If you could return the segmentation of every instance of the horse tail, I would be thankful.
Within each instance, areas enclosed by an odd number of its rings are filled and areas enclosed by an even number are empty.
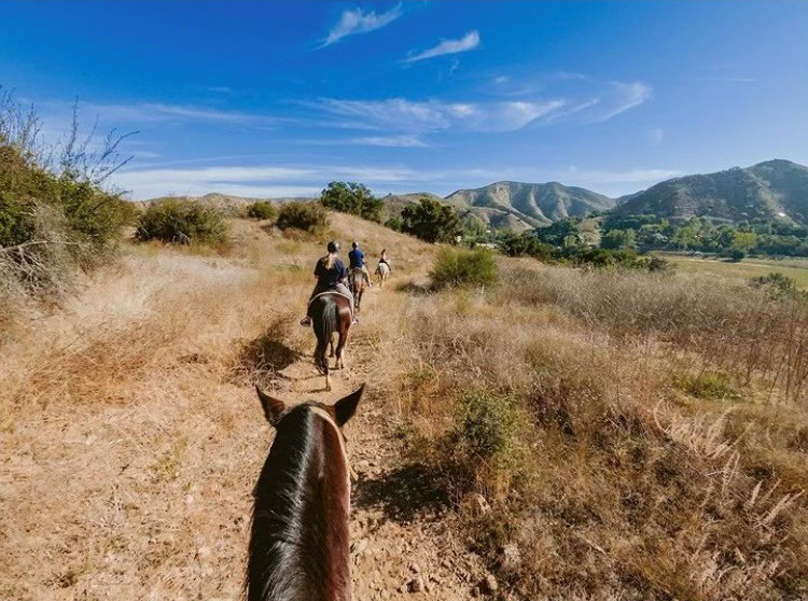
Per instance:
[[[320,319],[314,319],[314,328],[318,343],[315,352],[315,362],[317,366],[324,374],[328,375],[328,362],[326,356],[326,352],[328,345],[337,329],[337,308],[333,298],[329,295],[325,295],[321,300],[322,307]]]

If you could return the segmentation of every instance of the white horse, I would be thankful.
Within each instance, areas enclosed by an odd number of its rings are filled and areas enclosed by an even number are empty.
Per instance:
[[[385,262],[379,262],[374,274],[377,276],[378,284],[380,289],[384,288],[384,284],[388,278],[390,273],[390,269],[389,265]]]

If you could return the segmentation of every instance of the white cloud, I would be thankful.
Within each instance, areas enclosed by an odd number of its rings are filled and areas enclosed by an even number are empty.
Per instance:
[[[207,91],[223,94],[229,94],[233,93],[233,89],[228,86],[214,86],[206,88]]]
[[[186,105],[174,105],[158,103],[147,103],[131,105],[111,105],[86,103],[82,105],[82,110],[95,113],[107,120],[132,122],[139,121],[162,121],[173,120],[210,121],[234,123],[241,123],[267,120],[267,117],[249,114],[237,111],[227,111],[216,109]]]
[[[159,103],[111,104],[84,102],[79,104],[80,115],[98,117],[99,123],[132,124],[171,121],[201,121],[225,123],[273,123],[277,120],[269,116],[190,105],[179,105]],[[50,118],[60,119],[68,122],[73,110],[73,103],[53,101],[38,104],[46,120]]]
[[[610,171],[611,170],[578,170],[575,166],[570,167],[568,179],[573,179],[584,184],[614,184],[629,183],[636,184],[655,183],[682,175],[682,171],[667,169],[637,169]]]
[[[385,147],[411,148],[416,147],[425,147],[428,145],[416,136],[404,135],[400,136],[375,136],[355,138],[348,142],[359,145],[365,145]]]
[[[608,120],[630,109],[640,105],[647,101],[651,96],[652,88],[644,83],[638,82],[625,83],[623,82],[611,81],[608,88],[604,92],[604,96],[600,104],[603,109],[600,113],[594,115],[593,121],[600,122]]]
[[[370,32],[381,28],[389,24],[394,21],[402,15],[401,4],[399,3],[388,11],[383,13],[377,14],[373,11],[365,13],[360,7],[343,12],[340,19],[330,32],[320,47],[329,46],[350,35]]]
[[[480,42],[480,37],[477,30],[473,30],[465,35],[461,38],[456,40],[447,39],[442,41],[434,47],[421,52],[407,58],[403,62],[413,62],[449,54],[454,54],[469,51],[479,46]]]
[[[447,103],[435,100],[423,101],[412,101],[401,98],[372,101],[331,99],[325,98],[313,104],[317,107],[342,119],[330,124],[335,126],[393,131],[424,132],[437,131],[453,128],[468,131],[489,132],[501,132],[518,130],[535,120],[559,110],[565,105],[565,101],[558,99],[540,101],[472,102]]]
[[[229,194],[252,197],[303,196],[317,195],[330,180],[360,181],[368,185],[377,193],[435,186],[442,188],[471,179],[493,181],[504,172],[475,169],[452,170],[444,171],[416,170],[405,166],[377,167],[370,166],[286,165],[218,166],[186,168],[155,168],[135,170],[122,170],[113,176],[112,183],[120,188],[130,192],[133,198],[138,200],[163,196],[169,193],[184,195],[200,195],[216,191]]]

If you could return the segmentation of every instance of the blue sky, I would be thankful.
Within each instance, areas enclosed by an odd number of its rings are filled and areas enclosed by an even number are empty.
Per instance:
[[[250,196],[302,196],[315,194],[333,179],[362,181],[378,194],[427,190],[443,194],[504,179],[531,182],[559,181],[614,195],[632,192],[672,176],[748,165],[775,157],[808,163],[808,2],[442,2],[370,3],[109,2],[0,2],[0,85],[14,90],[18,100],[34,103],[43,119],[45,138],[55,142],[69,121],[70,105],[79,98],[83,124],[140,132],[125,142],[124,152],[135,157],[113,182],[138,199],[171,193],[198,194],[214,191]]]

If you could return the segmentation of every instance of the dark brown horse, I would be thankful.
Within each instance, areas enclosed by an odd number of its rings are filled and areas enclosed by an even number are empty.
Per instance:
[[[360,310],[361,301],[366,285],[367,287],[368,281],[366,275],[361,269],[353,269],[350,275],[350,287],[353,293],[354,299],[355,310],[358,314]]]
[[[331,407],[312,400],[291,408],[257,389],[267,420],[276,430],[276,435],[254,490],[254,507],[249,548],[247,583],[248,601],[351,601],[349,534],[350,494],[350,471],[341,427],[353,416],[364,390],[364,385]]]
[[[328,360],[326,356],[326,349],[330,344],[331,350],[331,356],[336,356],[335,369],[345,369],[344,350],[348,338],[348,334],[352,321],[352,317],[349,298],[337,293],[326,293],[317,296],[309,303],[307,315],[312,319],[312,323],[317,340],[317,344],[314,355],[315,364],[319,371],[326,377],[325,390],[331,390]],[[335,354],[334,352],[333,337],[339,335]]]

